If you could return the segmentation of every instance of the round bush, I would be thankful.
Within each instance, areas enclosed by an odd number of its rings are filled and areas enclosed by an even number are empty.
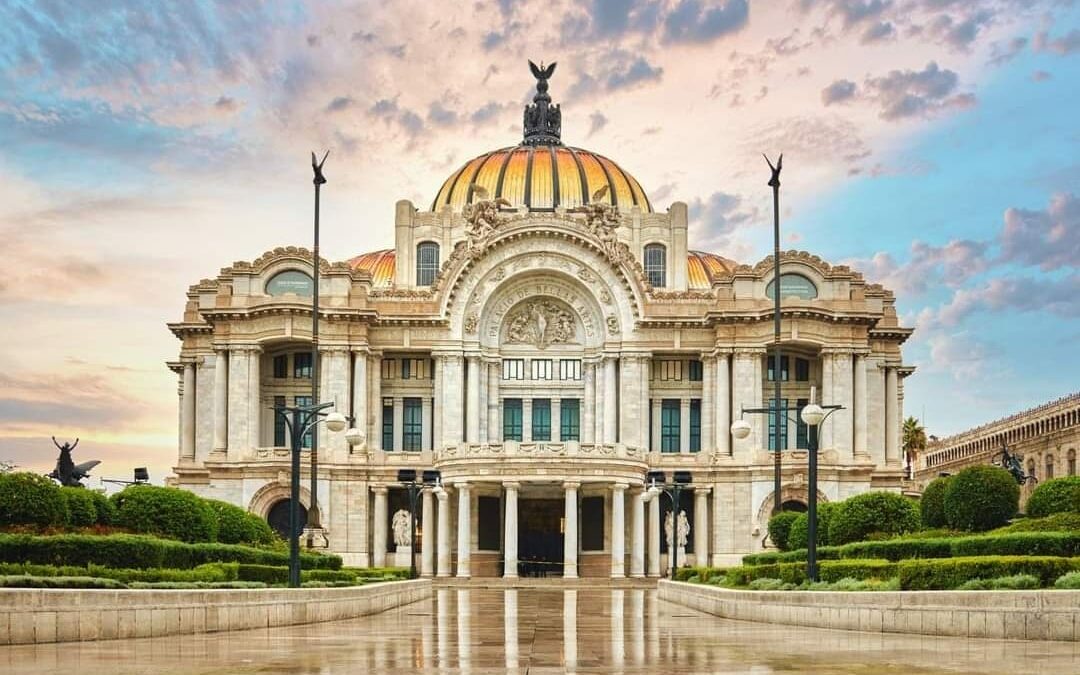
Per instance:
[[[948,477],[939,477],[928,484],[923,492],[919,505],[922,526],[929,529],[942,528],[947,525],[944,507],[944,498],[948,481]]]
[[[787,544],[790,550],[806,549],[809,541],[809,534],[808,530],[809,520],[807,513],[801,513],[793,522],[788,533]],[[839,503],[831,502],[817,504],[817,543],[819,547],[831,544],[829,536],[829,523]]]
[[[69,517],[67,502],[58,485],[50,479],[36,474],[24,472],[0,474],[0,525],[65,525]]]
[[[947,522],[950,529],[966,531],[984,531],[1003,526],[1018,512],[1020,489],[1012,475],[1006,469],[985,465],[965,468],[949,479],[944,496],[944,508]]]
[[[97,511],[91,490],[81,487],[61,487],[60,490],[66,502],[69,513],[68,523],[75,527],[88,527],[94,525],[97,521]]]
[[[771,517],[768,523],[768,529],[769,537],[772,542],[780,551],[788,551],[788,536],[790,528],[795,519],[799,516],[799,513],[794,511],[781,511]]]
[[[875,491],[857,495],[840,502],[829,523],[828,540],[831,545],[839,545],[864,540],[873,535],[895,535],[913,531],[919,528],[920,520],[919,509],[915,502],[899,494]]]
[[[188,542],[214,542],[217,537],[218,523],[216,513],[203,499],[188,491],[173,488],[144,485],[133,485],[110,497],[117,509],[116,524],[136,532],[156,535]]]
[[[88,490],[94,503],[96,518],[96,524],[103,525],[110,525],[116,520],[116,508],[113,503],[103,492],[92,490]]]
[[[214,510],[217,516],[219,525],[218,534],[218,541],[224,543],[272,544],[276,535],[265,520],[235,505],[219,500],[206,500],[207,504]]]
[[[1048,480],[1039,484],[1032,493],[1027,502],[1026,509],[1028,516],[1037,518],[1059,513],[1073,513],[1080,512],[1080,476],[1067,476]]]

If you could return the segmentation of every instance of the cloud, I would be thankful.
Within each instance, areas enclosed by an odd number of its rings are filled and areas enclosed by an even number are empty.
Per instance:
[[[849,80],[841,79],[833,82],[829,86],[822,90],[821,96],[823,104],[826,106],[836,103],[847,101],[851,99],[855,96],[857,88],[855,83]]]
[[[845,29],[875,19],[883,14],[892,4],[890,0],[800,0],[800,6],[805,11],[821,6],[829,16],[840,16]]]
[[[222,95],[214,103],[214,108],[223,113],[234,113],[240,109],[241,105],[233,98]]]
[[[601,93],[635,88],[643,84],[659,82],[663,74],[663,68],[652,64],[643,56],[621,50],[617,50],[606,55],[593,74],[585,69],[580,72],[577,80],[570,87],[566,95],[571,99],[584,98]]]
[[[689,216],[695,245],[710,250],[730,251],[733,237],[741,226],[752,224],[758,217],[759,213],[757,208],[746,203],[742,196],[716,191],[704,200],[697,198],[688,203]]]
[[[383,120],[388,124],[395,124],[410,137],[416,137],[424,128],[423,119],[414,111],[400,107],[395,99],[379,99],[368,111],[375,117]]]
[[[679,0],[663,19],[663,41],[670,43],[707,43],[727,34],[737,32],[747,25],[749,15],[749,6],[747,0],[728,0],[718,5],[708,6],[698,0]]]
[[[1064,35],[1057,38],[1051,38],[1047,31],[1042,31],[1036,34],[1035,40],[1033,46],[1036,51],[1048,52],[1061,56],[1071,55],[1080,51],[1080,28],[1074,28]]]
[[[605,127],[608,123],[608,119],[604,114],[599,111],[595,111],[589,116],[590,124],[589,130],[586,135],[586,137],[590,137]]]
[[[454,111],[447,109],[441,101],[433,101],[429,106],[427,118],[432,124],[445,127],[455,125],[458,121],[458,114]]]
[[[346,96],[337,96],[326,107],[326,112],[330,113],[343,111],[355,106],[355,101],[352,97]]]
[[[848,165],[868,157],[871,152],[862,137],[859,128],[853,122],[831,113],[825,115],[788,117],[750,129],[742,148],[747,152],[758,158],[761,148],[782,148],[786,156],[803,165],[824,165],[833,164]]]
[[[959,78],[954,71],[941,68],[932,60],[923,70],[894,70],[882,77],[869,77],[865,83],[866,95],[881,106],[879,116],[887,120],[897,120],[909,118],[930,116],[949,108],[971,106],[974,102],[973,94],[956,94]]]
[[[501,112],[507,108],[508,104],[501,103],[496,101],[490,101],[470,114],[469,118],[472,123],[478,125],[484,125],[496,119]]]
[[[983,29],[992,22],[993,15],[989,10],[977,10],[962,19],[956,19],[947,14],[937,15],[926,28],[929,36],[957,50],[967,51]]]
[[[1002,65],[1011,61],[1022,52],[1028,43],[1028,39],[1024,37],[1017,37],[1010,40],[1003,46],[999,43],[995,42],[991,47],[991,57],[989,61],[989,65]]]
[[[865,273],[868,279],[883,284],[888,288],[904,295],[921,295],[941,285],[954,289],[959,287],[971,278],[985,271],[989,266],[987,243],[969,240],[953,240],[940,247],[918,241],[912,242],[909,251],[909,262],[900,265],[892,255],[886,252],[879,252],[868,259],[857,259],[845,261],[848,265]]]
[[[1004,217],[1004,226],[1000,236],[1000,243],[1004,260],[1038,267],[1044,271],[1080,267],[1080,199],[1070,193],[1059,193],[1052,196],[1048,207],[1044,210],[1036,211],[1018,208],[1007,208]]]
[[[893,23],[886,21],[880,21],[868,27],[863,33],[860,39],[860,44],[871,44],[888,40],[894,37],[896,33]]]
[[[1031,75],[1031,79],[1035,82],[1043,82],[1052,79],[1052,74],[1047,71],[1043,70],[1035,70]]]

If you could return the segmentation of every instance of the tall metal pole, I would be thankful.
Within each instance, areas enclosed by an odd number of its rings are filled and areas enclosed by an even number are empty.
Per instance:
[[[779,191],[780,185],[780,173],[782,166],[782,153],[775,167],[766,159],[772,172],[769,184],[773,190],[774,222],[774,343],[773,366],[774,394],[773,398],[774,486],[774,496],[773,513],[779,513],[781,509],[782,471],[781,422],[785,413],[781,409],[781,309],[780,258]]]
[[[809,580],[813,582],[818,581],[817,562],[817,494],[818,448],[818,425],[808,425],[808,492],[807,507],[808,529],[807,558],[807,575]]]
[[[319,337],[319,244],[320,186],[327,182],[322,172],[322,167],[328,155],[328,150],[321,162],[316,163],[316,156],[312,152],[312,164],[314,175],[314,223],[313,268],[312,319],[312,392],[311,399],[313,404],[320,400],[319,383],[320,368],[318,343]],[[318,503],[318,431],[313,429],[310,454],[310,498],[311,504],[308,513],[307,526],[312,533],[308,540],[309,549],[314,545],[314,530],[322,528]]]
[[[288,578],[290,587],[297,588],[301,585],[299,550],[300,469],[301,465],[300,457],[304,427],[306,420],[302,412],[294,408],[291,412],[290,438],[291,454],[291,469],[289,523],[289,565]],[[284,412],[279,412],[275,414],[284,414]]]

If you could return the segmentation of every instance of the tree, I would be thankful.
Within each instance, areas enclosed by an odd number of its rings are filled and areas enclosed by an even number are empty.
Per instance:
[[[927,438],[924,427],[920,423],[918,419],[914,417],[908,417],[903,424],[903,434],[902,443],[906,462],[913,475],[919,453],[925,449],[927,445]]]

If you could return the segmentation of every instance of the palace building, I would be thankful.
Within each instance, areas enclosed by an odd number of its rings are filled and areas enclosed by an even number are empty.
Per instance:
[[[352,417],[364,436],[354,444],[320,426],[317,437],[319,540],[355,567],[401,564],[408,537],[400,514],[410,503],[398,469],[439,470],[442,488],[424,490],[419,510],[418,564],[424,576],[511,576],[543,570],[569,577],[659,576],[668,566],[669,544],[684,563],[724,565],[768,545],[766,524],[776,502],[799,509],[807,497],[807,429],[794,414],[816,388],[819,403],[843,405],[820,429],[819,500],[834,501],[868,490],[902,490],[903,379],[914,370],[903,363],[901,347],[912,331],[898,323],[893,292],[804,251],[780,255],[783,357],[779,373],[765,354],[773,339],[774,259],[744,265],[716,253],[691,250],[687,204],[677,201],[659,210],[633,175],[610,158],[562,142],[560,109],[546,92],[553,67],[534,69],[538,92],[524,114],[524,139],[517,145],[483,153],[450,174],[425,210],[406,200],[396,203],[394,247],[334,262],[320,259],[319,399]],[[169,365],[180,377],[179,454],[172,485],[248,508],[285,532],[289,505],[290,441],[272,407],[312,402],[312,254],[287,246],[232,265],[189,288],[183,318],[168,326],[181,342],[179,359]],[[735,440],[729,430],[743,409],[768,406],[776,376],[792,419],[776,428],[770,415],[746,415],[754,430],[745,440]],[[648,471],[690,473],[672,529],[669,496],[645,490]],[[773,494],[774,451],[783,452],[783,490]],[[310,507],[308,451],[303,452],[303,507]]]

